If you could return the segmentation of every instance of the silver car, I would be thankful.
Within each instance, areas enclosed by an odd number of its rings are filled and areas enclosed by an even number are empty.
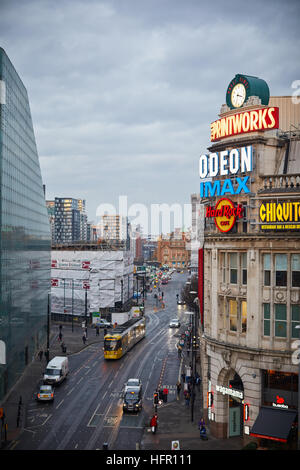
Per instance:
[[[178,319],[175,319],[171,320],[171,321],[169,325],[170,328],[178,328],[180,327],[180,323]]]
[[[37,391],[36,399],[39,401],[53,401],[54,399],[54,390],[52,386],[51,385],[47,385],[43,384],[45,385],[41,385],[38,392]]]

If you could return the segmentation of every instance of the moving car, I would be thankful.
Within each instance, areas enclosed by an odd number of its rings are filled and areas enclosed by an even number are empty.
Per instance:
[[[137,378],[132,378],[128,379],[128,380],[125,385],[125,392],[128,387],[136,387],[134,388],[141,387],[142,385],[141,380]]]
[[[123,401],[123,412],[128,411],[140,411],[142,408],[142,392],[141,387],[127,387],[127,390],[125,387],[125,391]]]
[[[66,377],[69,371],[68,360],[68,358],[63,356],[64,357],[57,356],[52,359],[47,365],[44,375],[44,384],[48,384],[53,385],[57,384],[63,381]]]
[[[43,384],[44,385],[40,385],[39,390],[36,395],[36,399],[39,401],[53,401],[54,399],[54,390],[52,386]]]
[[[180,305],[185,305],[185,301],[179,299],[178,301],[177,299],[177,304]]]
[[[180,327],[180,323],[178,319],[174,319],[170,321],[169,327],[172,328],[178,328]]]

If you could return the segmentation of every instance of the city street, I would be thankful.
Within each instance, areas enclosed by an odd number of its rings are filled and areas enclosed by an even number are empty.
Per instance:
[[[174,273],[168,284],[161,286],[164,293],[165,309],[156,308],[157,301],[154,297],[154,291],[147,294],[146,305],[146,337],[122,358],[115,362],[105,361],[103,357],[103,343],[94,344],[69,357],[70,371],[68,377],[55,391],[55,399],[53,403],[39,403],[35,401],[33,388],[32,402],[28,405],[25,429],[13,447],[17,450],[83,450],[102,449],[106,442],[109,449],[120,450],[134,450],[139,448],[145,428],[149,426],[149,421],[153,411],[153,393],[156,387],[167,387],[169,391],[168,402],[176,399],[176,383],[180,375],[180,362],[178,358],[176,346],[183,323],[189,321],[184,312],[185,308],[177,305],[176,298],[187,278],[186,274]],[[129,377],[139,377],[143,382],[143,410],[135,414],[123,414],[122,403],[122,391],[125,383]],[[181,322],[181,329],[169,327],[169,321],[178,316]]]

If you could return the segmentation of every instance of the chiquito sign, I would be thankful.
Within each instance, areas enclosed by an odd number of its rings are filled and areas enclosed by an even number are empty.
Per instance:
[[[249,175],[241,177],[236,174],[250,173],[253,169],[253,151],[252,146],[250,146],[229,150],[201,155],[199,161],[199,170],[200,182],[200,198],[207,197],[233,195],[237,195],[241,193],[250,193],[249,184],[250,186]],[[232,179],[230,176],[235,178],[237,184],[234,186]],[[211,180],[219,176],[224,178],[220,180],[217,179]]]

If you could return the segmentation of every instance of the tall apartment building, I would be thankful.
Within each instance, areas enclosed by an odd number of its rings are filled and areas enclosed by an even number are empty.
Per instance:
[[[127,239],[129,235],[128,228],[128,218],[120,215],[105,215],[100,216],[100,220],[97,226],[97,235],[99,239],[110,241],[111,240],[115,240],[119,241]]]
[[[199,162],[200,188],[200,203],[204,205],[204,247],[199,266],[199,292],[201,328],[201,362],[203,382],[203,398],[206,415],[213,435],[225,438],[240,436],[246,440],[253,439],[266,443],[292,445],[292,437],[297,419],[299,362],[297,356],[300,316],[300,106],[293,103],[291,97],[269,98],[268,84],[256,77],[237,75],[229,85],[226,94],[226,105],[222,106],[220,116],[211,126],[211,144],[206,154],[201,155]]]
[[[39,349],[44,346],[47,333],[48,294],[50,290],[51,268],[51,248],[50,229],[43,188],[43,184],[27,92],[25,87],[14,67],[4,50],[0,47],[0,215],[0,376],[0,402],[11,389]]]
[[[47,203],[49,218],[52,223],[52,242],[55,244],[59,244],[72,243],[78,241],[88,241],[88,225],[85,200],[72,198],[63,198],[55,197],[55,201],[47,201]],[[54,210],[54,216],[52,215]]]

